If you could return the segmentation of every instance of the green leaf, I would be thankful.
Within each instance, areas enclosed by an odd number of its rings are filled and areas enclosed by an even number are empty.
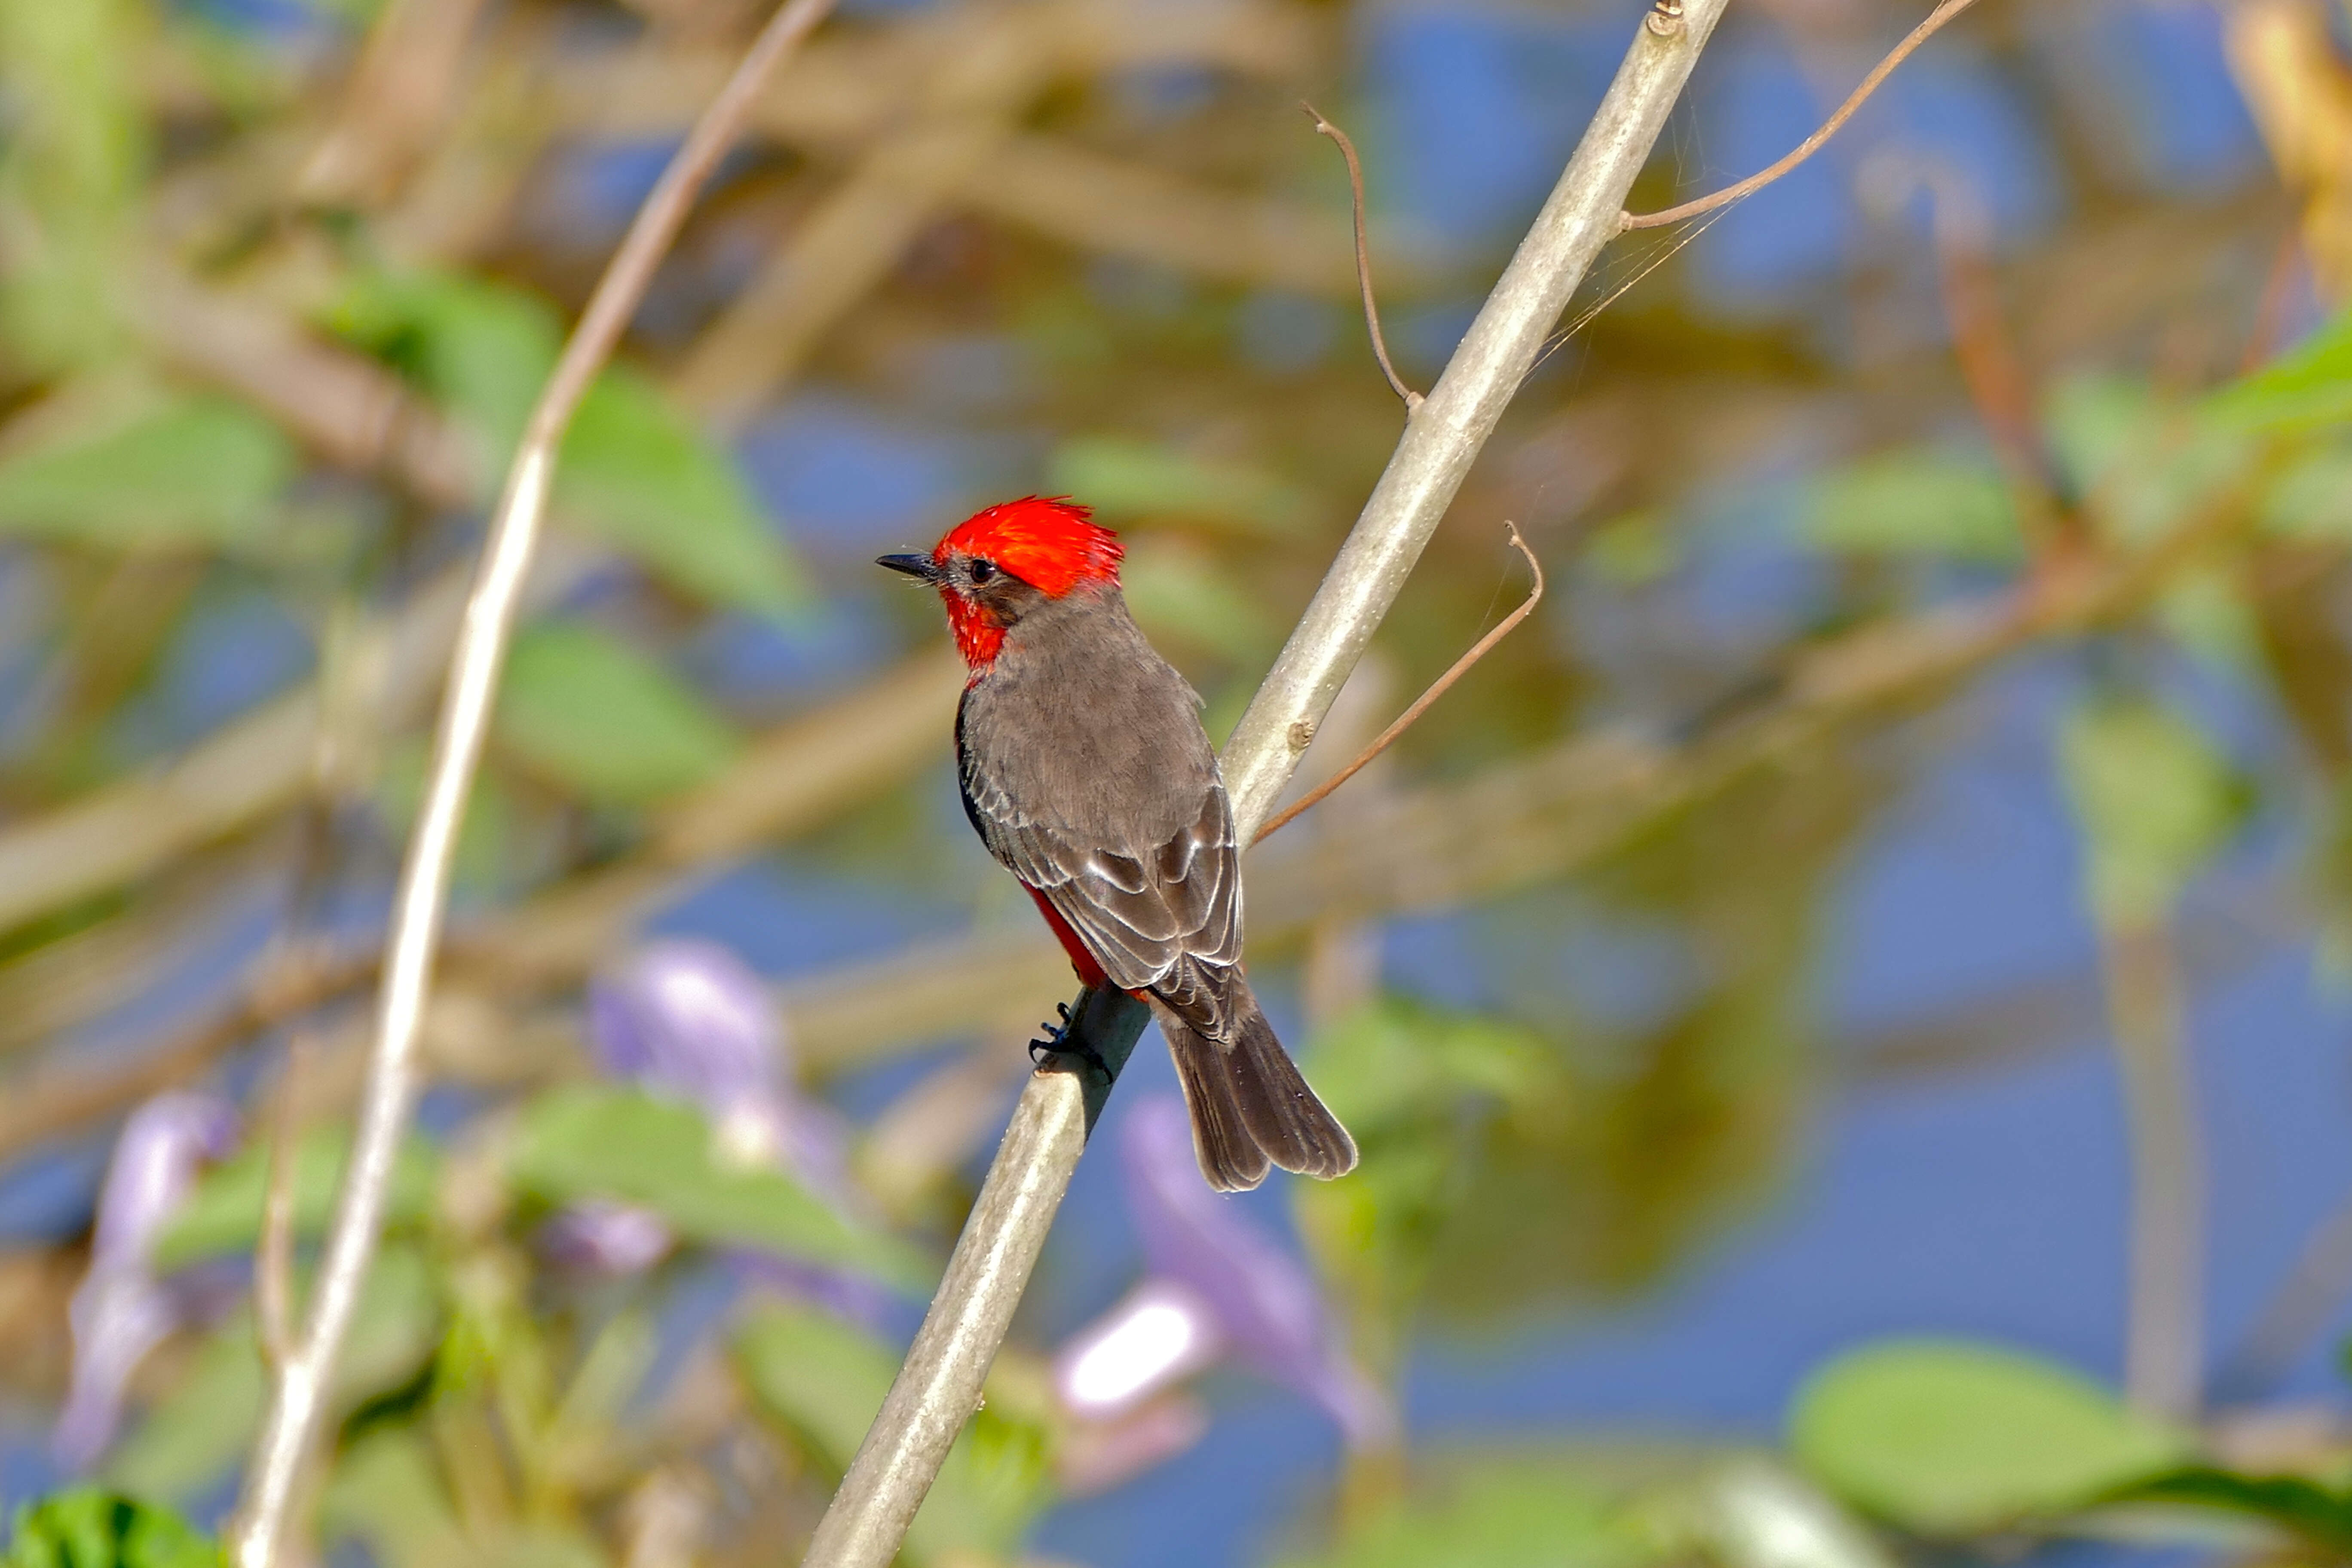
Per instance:
[[[564,518],[636,559],[674,586],[708,601],[772,614],[789,609],[804,598],[804,588],[792,558],[775,536],[731,458],[709,443],[655,385],[632,374],[617,369],[605,373],[584,398],[564,443],[556,478],[555,502]]]
[[[19,1506],[14,1517],[9,1551],[0,1562],[6,1568],[219,1568],[226,1560],[219,1548],[172,1510],[98,1488],[81,1487]]]
[[[724,770],[740,750],[735,730],[692,690],[628,644],[598,627],[579,622],[548,622],[524,630],[510,652],[496,720],[496,734],[504,750],[531,770],[597,804],[629,805],[647,804],[704,782]]]
[[[630,555],[670,584],[710,602],[772,613],[791,607],[804,593],[796,565],[755,503],[730,456],[713,445],[649,381],[618,367],[604,372],[584,397],[563,443],[555,479],[554,503],[563,518]],[[543,302],[517,289],[459,276],[426,272],[370,278],[347,295],[333,321],[340,331],[394,364],[480,438],[483,483],[490,483],[514,449],[562,343],[562,322]]]
[[[2284,353],[2207,400],[2207,409],[2217,420],[2248,430],[2285,433],[2352,421],[2352,311],[2347,311]]]
[[[205,1259],[249,1252],[257,1245],[268,1179],[269,1146],[259,1141],[206,1173],[187,1202],[154,1242],[152,1258],[158,1268],[170,1271]],[[348,1128],[322,1125],[306,1132],[296,1146],[292,1187],[294,1233],[299,1239],[323,1236],[333,1211],[351,1141]],[[387,1193],[384,1224],[389,1226],[414,1226],[430,1210],[438,1159],[429,1144],[413,1138],[402,1147]]]
[[[2248,1475],[2210,1467],[2189,1466],[2126,1485],[2113,1494],[2111,1500],[2125,1502],[2160,1502],[2213,1509],[2257,1519],[2300,1540],[2326,1557],[2340,1561],[2352,1557],[2352,1490],[2331,1489],[2306,1477],[2289,1475]]]
[[[882,1404],[897,1371],[899,1355],[864,1331],[809,1306],[764,1305],[750,1316],[735,1341],[736,1362],[755,1402],[767,1418],[780,1426],[830,1476],[844,1473]],[[918,1565],[940,1562],[959,1549],[1007,1543],[1033,1510],[1034,1497],[1015,1502],[1001,1496],[976,1473],[971,1431],[969,1427],[958,1438],[908,1532],[904,1556]]]
[[[1345,1183],[1298,1184],[1292,1197],[1301,1230],[1323,1275],[1337,1283],[1351,1312],[1352,1343],[1375,1369],[1392,1366],[1430,1282],[1432,1260],[1470,1197],[1493,1121],[1508,1108],[1532,1102],[1559,1086],[1559,1061],[1543,1042],[1524,1030],[1388,997],[1348,1015],[1315,1037],[1307,1054],[1307,1071],[1332,1110],[1356,1133],[1361,1156],[1359,1171]]]
[[[544,1095],[524,1111],[518,1128],[510,1171],[519,1185],[552,1205],[598,1198],[629,1203],[655,1212],[683,1237],[704,1243],[759,1247],[815,1263],[862,1270],[906,1289],[924,1289],[936,1276],[919,1251],[884,1233],[854,1225],[778,1170],[731,1162],[719,1148],[707,1121],[689,1106],[621,1089],[580,1085]]]
[[[471,427],[481,443],[481,483],[490,485],[519,441],[529,414],[560,353],[562,332],[557,313],[533,296],[490,283],[449,273],[420,272],[369,274],[357,282],[328,320],[331,329],[392,364],[446,413]]]
[[[15,370],[39,374],[100,363],[124,351],[123,267],[144,240],[135,214],[148,148],[145,63],[154,53],[146,37],[152,9],[128,0],[0,0],[0,96],[7,104],[7,134],[0,145],[0,211],[6,212],[8,258],[0,270],[0,318]]]
[[[845,1471],[894,1379],[899,1357],[866,1331],[812,1307],[778,1305],[761,1308],[746,1323],[736,1342],[736,1354],[752,1394],[771,1418],[785,1426],[809,1454],[835,1474]]]
[[[1192,516],[1248,524],[1255,531],[1275,536],[1294,531],[1308,512],[1305,494],[1273,476],[1248,466],[1200,458],[1163,446],[1126,437],[1104,436],[1066,440],[1055,450],[1048,465],[1047,490],[1073,496],[1094,507],[1108,521],[1142,517]]]
[[[2263,531],[2280,538],[2330,543],[2352,542],[2352,447],[2326,444],[2300,453],[2283,463],[2265,487],[2258,509]]]
[[[1130,546],[1121,574],[1124,595],[1139,624],[1153,637],[1184,641],[1234,659],[1247,658],[1265,650],[1272,629],[1261,609],[1217,571],[1213,557],[1178,540],[1162,537],[1141,540]]]
[[[1669,516],[1652,508],[1621,513],[1593,529],[1586,538],[1582,559],[1603,581],[1612,585],[1636,589],[1656,582],[1676,570],[1684,559],[1684,542],[1675,534]]]
[[[2143,925],[2163,917],[2196,872],[2224,845],[2243,816],[2246,795],[2231,766],[2200,731],[2169,708],[2143,699],[2110,698],[2087,702],[2071,714],[2060,739],[2060,758],[2064,783],[2087,841],[2087,876],[2092,907],[2103,921],[2123,927]]]
[[[2234,572],[2214,565],[2181,569],[2157,599],[2157,613],[2167,632],[2193,656],[2224,672],[2251,672],[2261,668],[2263,648],[2261,626],[2243,584]]]
[[[1351,1127],[1376,1128],[1399,1121],[1434,1117],[1452,1121],[1464,1097],[1484,1097],[1505,1102],[1520,1100],[1549,1086],[1553,1059],[1544,1044],[1523,1027],[1428,1006],[1391,995],[1349,1014],[1315,1037],[1308,1053],[1319,1090],[1336,1115]]]
[[[1628,1568],[1654,1555],[1603,1492],[1558,1462],[1497,1456],[1463,1468],[1451,1484],[1434,1489],[1434,1495],[1397,1497],[1349,1530],[1339,1541],[1322,1552],[1280,1559],[1280,1568]]]
[[[461,1559],[467,1546],[466,1535],[442,1482],[437,1461],[424,1426],[404,1426],[373,1428],[354,1441],[337,1462],[319,1508],[328,1536],[354,1536],[365,1542],[375,1561],[391,1568],[442,1568]]]
[[[2183,1436],[2129,1411],[2105,1389],[2062,1366],[1983,1343],[1921,1339],[1887,1342],[1846,1354],[1815,1373],[1800,1392],[1789,1420],[1793,1453],[1823,1484],[1865,1510],[1921,1534],[1952,1536],[1996,1530],[2031,1516],[2069,1510],[2179,1461],[2188,1447]]]
[[[249,542],[268,532],[277,519],[278,496],[299,468],[292,447],[272,425],[236,405],[212,398],[188,398],[168,404],[109,430],[24,450],[0,464],[0,532],[116,548],[142,545],[227,545]]]
[[[106,1479],[139,1495],[190,1500],[219,1482],[243,1457],[258,1425],[268,1388],[250,1311],[233,1316],[212,1333],[178,1384],[147,1414],[106,1465]],[[428,1363],[437,1344],[442,1309],[436,1278],[424,1255],[412,1244],[383,1247],[363,1286],[342,1356],[338,1360],[333,1400],[338,1412],[350,1410],[409,1381]]]
[[[2044,418],[2050,439],[2076,492],[2095,502],[2091,511],[2108,538],[2124,542],[2143,542],[2179,523],[2199,506],[2210,504],[2241,478],[2259,449],[2251,433],[2212,415],[2209,406],[2167,399],[2145,381],[2112,376],[2081,376],[2062,384],[2050,399]]]
[[[1805,539],[1820,549],[1848,553],[1928,553],[1967,560],[2008,563],[2022,554],[2018,527],[2005,488],[1994,469],[1926,448],[1881,455],[1830,473],[1814,482],[1801,523]]]

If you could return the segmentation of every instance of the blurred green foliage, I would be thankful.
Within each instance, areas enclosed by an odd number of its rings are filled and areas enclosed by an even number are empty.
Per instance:
[[[1844,1355],[1814,1373],[1790,1414],[1790,1441],[1794,1456],[1833,1491],[1876,1516],[1924,1535],[1967,1536],[1996,1532],[2036,1515],[2063,1514],[2178,1462],[2189,1449],[2186,1436],[2131,1414],[2110,1393],[2069,1370],[2014,1352],[1958,1341],[1906,1341],[1878,1344]]]
[[[5,1561],[10,1568],[211,1568],[224,1562],[223,1554],[171,1510],[90,1487],[61,1493],[19,1509],[12,1521],[9,1549]]]

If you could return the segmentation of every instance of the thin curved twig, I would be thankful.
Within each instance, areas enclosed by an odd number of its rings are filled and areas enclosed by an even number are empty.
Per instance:
[[[1258,843],[1329,795],[1382,753],[1433,704],[1536,608],[1545,591],[1545,577],[1539,563],[1512,521],[1505,521],[1510,544],[1525,557],[1534,576],[1531,587],[1524,602],[1462,656],[1411,705],[1345,766],[1266,822],[1251,843]]]
[[[234,1538],[238,1568],[269,1568],[279,1560],[300,1477],[326,1410],[335,1366],[374,1254],[391,1175],[416,1089],[419,1038],[465,806],[488,732],[497,685],[546,505],[561,441],[577,407],[620,338],[709,175],[730,146],[773,69],[831,10],[832,0],[783,0],[680,147],[633,221],[535,403],[491,521],[478,576],[467,598],[430,763],[425,802],[404,860],[395,899],[360,1122],[303,1333],[276,1372],[269,1407],[249,1464]]]
[[[1621,218],[1621,226],[1627,230],[1668,226],[1735,202],[1776,181],[1810,158],[1840,130],[1904,60],[1950,21],[1975,4],[1977,0],[1946,0],[1889,52],[1822,126],[1785,156],[1759,173],[1715,193],[1658,212],[1638,215],[1627,212]]]
[[[1364,183],[1358,153],[1344,132],[1304,100],[1299,106],[1314,121],[1317,132],[1332,139],[1343,154],[1350,183],[1356,265],[1363,310],[1373,352],[1384,377],[1411,414],[1423,400],[1423,395],[1406,384],[1394,368],[1385,344],[1370,269]]]

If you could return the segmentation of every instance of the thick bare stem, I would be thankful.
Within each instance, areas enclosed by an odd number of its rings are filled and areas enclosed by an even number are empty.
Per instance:
[[[1243,840],[1255,836],[1490,434],[1594,257],[1617,230],[1623,202],[1726,0],[1662,0],[1636,38],[1560,181],[1432,392],[1412,414],[1391,462],[1305,615],[1227,746],[1222,764]],[[809,1547],[807,1568],[887,1568],[963,1423],[969,1418],[1110,1081],[1057,1058],[1030,1080],[914,1345]],[[1084,992],[1072,1035],[1103,1052],[1115,1073],[1143,1026],[1140,1005]]]
[[[499,673],[545,506],[558,447],[578,404],[614,347],[708,174],[729,148],[771,71],[829,11],[832,0],[785,0],[664,172],[608,267],[532,411],[491,523],[484,560],[466,605],[429,768],[426,794],[396,892],[360,1123],[304,1333],[277,1370],[269,1408],[252,1458],[234,1540],[239,1568],[267,1568],[278,1560],[300,1474],[322,1415],[337,1361],[375,1249],[389,1179],[415,1094],[417,1044],[465,804],[485,741]]]

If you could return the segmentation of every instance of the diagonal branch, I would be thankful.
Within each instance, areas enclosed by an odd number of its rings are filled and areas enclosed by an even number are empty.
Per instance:
[[[1622,205],[1726,1],[1663,0],[1640,31],[1562,177],[1433,390],[1412,416],[1386,469],[1311,603],[1230,741],[1221,762],[1239,835],[1253,838],[1440,521],[1592,260],[1618,229]],[[1092,1047],[1109,1072],[1079,1074],[1070,1058],[1052,1058],[1026,1087],[920,1331],[811,1544],[805,1568],[883,1568],[891,1562],[958,1433],[971,1415],[1112,1079],[1142,1030],[1145,1008],[1123,996],[1082,991],[1071,1029],[1080,1049]]]
[[[678,151],[641,208],[538,398],[490,523],[482,563],[466,605],[429,770],[425,797],[397,887],[361,1119],[304,1331],[277,1368],[269,1407],[249,1466],[234,1540],[239,1568],[268,1568],[280,1558],[299,1479],[325,1410],[327,1390],[375,1249],[389,1180],[415,1089],[417,1045],[465,805],[486,738],[495,691],[545,507],[558,447],[577,406],[616,344],[709,174],[731,143],[770,72],[830,10],[831,0],[784,0]]]
[[[1838,132],[1888,78],[1913,53],[1944,26],[1974,5],[1976,0],[1946,0],[1889,52],[1820,128],[1783,157],[1759,173],[1713,194],[1656,212],[1640,215],[1622,214],[1621,226],[1627,230],[1669,226],[1736,202],[1780,178],[1809,159]]]

